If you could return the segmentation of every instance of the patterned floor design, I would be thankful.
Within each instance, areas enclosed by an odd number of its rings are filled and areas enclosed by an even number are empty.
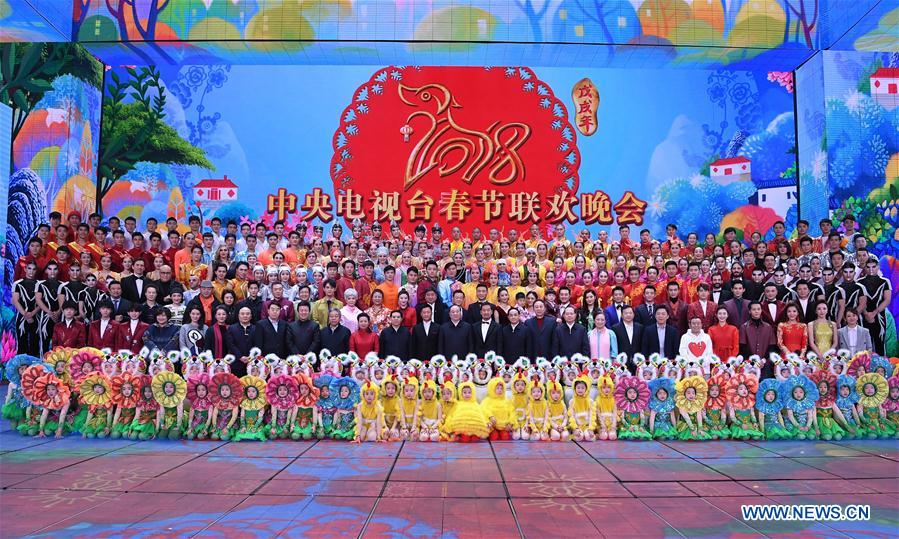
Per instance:
[[[403,443],[355,445],[325,441],[245,443],[88,440],[77,437],[56,440],[23,438],[3,424],[0,440],[0,537],[73,537],[407,537],[641,537],[897,537],[899,531],[899,441],[791,442],[654,442],[421,444]],[[804,503],[870,504],[873,518],[866,522],[742,522],[741,504]]]

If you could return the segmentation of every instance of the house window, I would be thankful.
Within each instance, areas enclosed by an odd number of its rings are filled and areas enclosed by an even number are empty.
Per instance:
[[[890,83],[888,86],[888,93],[891,94],[895,94],[899,93],[899,86],[895,83]]]
[[[792,196],[792,192],[789,192],[788,190],[787,195],[787,200],[790,200]]]
[[[762,199],[761,197],[762,202],[766,202],[767,196],[766,194],[762,194]]]

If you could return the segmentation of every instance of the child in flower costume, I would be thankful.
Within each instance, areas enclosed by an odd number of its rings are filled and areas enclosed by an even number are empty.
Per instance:
[[[419,406],[419,398],[418,400],[419,386],[418,379],[414,376],[407,376],[403,381],[401,386],[402,394],[399,403],[399,411],[400,439],[411,441],[418,438]]]
[[[36,436],[41,430],[40,426],[43,410],[38,401],[36,396],[33,391],[35,380],[46,373],[54,372],[52,368],[46,363],[36,363],[26,367],[22,372],[20,382],[22,397],[27,404],[25,416],[24,420],[19,422],[17,426],[17,431],[24,436]]]
[[[528,419],[528,439],[545,441],[550,440],[549,405],[545,396],[545,391],[544,386],[536,376],[530,384],[529,389],[530,398],[529,402],[527,415]]]
[[[793,375],[783,382],[784,388],[783,398],[787,413],[787,423],[795,438],[801,440],[816,439],[817,417],[815,409],[819,394],[817,387],[809,378],[803,375]]]
[[[126,371],[113,376],[110,384],[111,400],[115,406],[115,410],[112,421],[110,437],[116,439],[129,437],[131,425],[136,416],[137,407],[141,394],[141,375]]]
[[[154,375],[152,381],[152,388],[153,394],[161,409],[161,420],[158,426],[157,436],[174,440],[181,438],[184,423],[183,404],[187,390],[187,385],[183,378],[171,371],[165,370]]]
[[[675,404],[682,420],[677,423],[678,439],[683,440],[707,440],[711,438],[703,421],[704,411],[708,394],[708,386],[702,375],[693,375],[679,380],[676,384]]]
[[[480,404],[488,418],[488,425],[490,429],[489,440],[510,440],[517,427],[517,418],[515,409],[511,400],[506,397],[506,385],[501,377],[496,376],[488,382],[486,396]]]
[[[872,372],[871,363],[872,358],[870,352],[866,351],[860,351],[854,355],[849,363],[847,371],[848,374],[854,376],[857,380],[862,375]]]
[[[793,438],[792,433],[786,428],[782,413],[783,407],[782,382],[776,379],[770,378],[762,381],[756,394],[756,409],[758,414],[759,430],[763,432],[767,440],[788,440]]]
[[[456,403],[456,386],[450,378],[442,384],[440,393],[441,403],[441,419],[439,429],[440,439],[445,441],[452,439],[452,434],[447,430],[446,426],[448,417],[452,414]],[[386,430],[386,422],[385,427]]]
[[[888,380],[888,394],[882,405],[885,416],[884,421],[893,431],[895,437],[899,436],[899,375],[893,375]]]
[[[857,381],[853,376],[846,374],[840,374],[837,379],[837,390],[836,405],[839,411],[836,418],[846,433],[846,437],[865,438],[867,434],[861,422],[858,410],[858,406],[859,398],[856,387]]]
[[[564,401],[564,389],[558,380],[553,380],[546,383],[548,398],[549,426],[550,439],[553,441],[568,440],[570,434],[567,427],[568,419],[568,415],[567,408]]]
[[[594,404],[590,398],[590,388],[593,380],[584,372],[573,381],[573,391],[568,410],[569,428],[575,441],[595,441],[596,419],[597,413]],[[607,397],[611,400],[611,394]]]
[[[418,434],[418,439],[423,442],[430,441],[435,442],[440,440],[440,426],[442,422],[442,406],[437,395],[437,385],[429,376],[422,385],[421,392],[421,400],[419,406],[419,420],[420,428]]]
[[[266,398],[270,406],[270,416],[267,428],[268,439],[286,439],[291,437],[299,392],[299,387],[296,378],[287,374],[278,374],[271,377],[266,384]]]
[[[727,385],[727,394],[731,427],[731,439],[744,440],[750,439],[757,440],[764,438],[764,434],[760,429],[755,414],[756,395],[758,388],[758,380],[756,376],[743,373],[738,373],[731,377]]]
[[[80,401],[87,406],[87,413],[84,424],[81,428],[82,436],[88,438],[104,438],[110,434],[113,421],[114,407],[111,396],[111,380],[103,373],[95,372],[82,379],[79,388]]]
[[[36,433],[36,437],[44,437],[52,434],[57,438],[61,438],[70,431],[71,425],[67,425],[66,420],[71,400],[71,389],[53,372],[47,372],[40,364],[27,368],[23,374],[22,381],[23,394],[28,400],[41,408],[41,413]]]
[[[835,419],[836,415],[840,413],[836,403],[836,376],[832,373],[825,369],[819,369],[810,376],[811,381],[816,385],[819,395],[816,404],[816,433],[819,438],[825,440],[840,440],[845,436],[845,432]]]
[[[650,398],[650,390],[645,380],[636,376],[622,376],[616,385],[614,391],[614,406],[621,411],[621,418],[618,428],[618,438],[623,439],[648,440],[652,439],[652,435],[646,430],[646,412]],[[598,414],[608,413],[602,409],[607,407],[599,397],[603,397],[603,385],[601,382],[599,395],[597,399],[597,406]],[[600,439],[603,439],[603,419],[600,415]]]
[[[528,380],[521,366],[513,376],[511,382],[511,401],[516,414],[516,423],[517,427],[512,434],[512,438],[515,440],[528,438],[527,423],[527,411],[529,399],[528,390]]]
[[[874,373],[861,374],[857,379],[856,387],[859,395],[859,405],[862,409],[861,420],[869,439],[892,437],[894,433],[890,424],[885,421],[886,414],[882,406],[889,393],[887,381],[881,375]]]
[[[40,358],[23,354],[19,354],[9,359],[4,367],[4,374],[9,382],[5,401],[2,410],[2,417],[10,422],[10,426],[15,430],[20,423],[27,423],[28,419],[29,403],[22,393],[21,380],[22,375],[28,367],[43,363]]]
[[[729,439],[731,432],[726,420],[728,416],[727,403],[726,388],[730,375],[722,369],[710,377],[707,383],[708,391],[708,396],[703,413],[704,424],[711,439]]]
[[[331,437],[340,440],[350,440],[354,438],[356,432],[355,419],[355,411],[360,401],[360,386],[356,379],[351,376],[335,377],[331,384],[330,391],[334,397],[336,409],[332,425]]]
[[[135,416],[128,430],[128,435],[131,440],[148,440],[156,437],[162,414],[162,409],[154,397],[152,385],[152,377],[146,374],[139,375],[139,381],[136,385],[140,392],[136,405]]]
[[[388,440],[396,441],[400,439],[400,388],[398,380],[395,374],[390,374],[385,377],[381,387],[380,400],[384,415],[385,427],[387,431],[386,436]]]
[[[487,438],[490,432],[488,425],[488,418],[476,400],[474,384],[470,381],[460,383],[458,387],[458,400],[454,407],[452,415],[447,420],[446,425],[447,431],[456,436],[458,440],[464,442],[475,441]]]
[[[75,349],[68,364],[69,378],[66,382],[72,390],[73,398],[73,406],[69,411],[73,413],[71,427],[73,431],[83,431],[89,410],[89,406],[81,399],[80,386],[83,380],[89,375],[100,372],[103,364],[103,353],[99,350],[92,348]]]
[[[213,375],[211,380],[212,386],[212,418],[210,439],[215,440],[231,440],[235,432],[235,425],[239,416],[239,408],[243,393],[243,387],[239,378],[230,372],[218,372]]]
[[[650,396],[649,409],[650,407],[649,429],[654,439],[671,440],[677,438],[677,420],[675,414],[675,395],[676,389],[673,379],[666,377],[654,379],[649,384]]]
[[[315,429],[318,422],[316,410],[316,406],[320,393],[319,388],[315,386],[312,380],[307,374],[301,372],[293,375],[297,382],[297,398],[295,402],[295,410],[290,437],[295,440],[302,439],[307,440],[312,438],[315,433]]]
[[[319,375],[313,379],[313,384],[319,391],[318,397],[316,401],[315,412],[316,423],[314,429],[314,435],[319,439],[330,437],[334,415],[336,411],[335,403],[335,399],[332,395],[330,389],[331,383],[334,379],[334,375],[327,373]]]
[[[386,431],[384,425],[383,410],[378,399],[379,388],[376,382],[369,380],[362,384],[361,389],[361,400],[355,411],[356,417],[356,429],[354,442],[381,442],[386,441],[385,435]]]
[[[870,363],[870,372],[878,374],[887,379],[893,375],[893,366],[887,358],[876,354],[871,356]]]
[[[248,374],[240,379],[242,387],[242,398],[240,404],[240,427],[233,437],[233,441],[251,440],[266,441],[266,436],[264,420],[266,404],[267,404],[265,395],[266,383],[262,378]]]
[[[187,423],[187,439],[205,440],[210,434],[212,422],[212,404],[211,377],[205,372],[200,371],[199,374],[190,375],[187,380],[187,399],[190,405]]]

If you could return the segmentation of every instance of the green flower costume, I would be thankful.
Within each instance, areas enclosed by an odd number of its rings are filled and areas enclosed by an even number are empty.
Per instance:
[[[248,375],[240,379],[243,389],[243,398],[240,405],[242,416],[240,420],[240,427],[233,437],[233,441],[254,440],[263,441],[268,440],[265,431],[264,415],[267,402],[265,395],[265,382],[260,378]]]
[[[874,373],[867,373],[858,377],[856,386],[859,396],[859,402],[862,408],[861,420],[865,427],[869,439],[880,438],[888,438],[894,435],[895,431],[891,425],[881,417],[881,407],[888,397],[889,391],[886,379],[881,375]]]
[[[644,426],[644,412],[647,408],[650,398],[649,387],[644,380],[635,376],[626,376],[621,378],[616,385],[614,393],[615,407],[621,411],[621,419],[618,424],[618,439],[651,440],[652,436]]]

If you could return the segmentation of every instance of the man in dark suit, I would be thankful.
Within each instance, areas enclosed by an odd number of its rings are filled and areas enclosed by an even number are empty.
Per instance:
[[[503,352],[503,357],[510,363],[514,362],[520,357],[526,357],[530,359],[534,357],[534,339],[532,330],[527,325],[520,322],[520,313],[517,307],[513,307],[508,311],[509,325],[501,326],[501,341],[500,346]]]
[[[281,313],[281,306],[277,303],[269,303],[267,311],[267,317],[256,324],[256,329],[253,336],[253,345],[261,350],[263,355],[274,354],[281,358],[286,357],[286,339],[288,323],[280,319]]]
[[[656,289],[654,285],[647,285],[644,290],[643,295],[643,302],[635,308],[634,315],[634,320],[642,326],[646,326],[655,322],[654,312],[657,306],[655,301],[657,294]]]
[[[799,321],[806,323],[812,322],[816,317],[815,308],[817,303],[812,296],[812,289],[807,281],[800,279],[794,286],[796,297],[793,302],[796,306],[799,312]]]
[[[558,355],[570,358],[576,354],[581,354],[589,358],[589,342],[586,330],[583,326],[576,322],[577,315],[574,307],[570,304],[562,312],[563,323],[556,328],[555,347],[555,353],[552,355]]]
[[[642,340],[642,352],[644,356],[648,356],[654,353],[659,353],[664,357],[673,359],[677,356],[680,342],[680,334],[678,330],[669,323],[669,312],[667,306],[661,305],[656,310],[655,314],[656,322],[644,328]]]
[[[146,298],[145,293],[147,286],[153,282],[144,275],[145,262],[140,258],[134,260],[132,268],[134,273],[121,279],[123,297],[132,303],[143,303]]]
[[[334,355],[344,354],[349,352],[349,344],[351,333],[348,328],[340,324],[341,315],[339,309],[332,309],[328,314],[328,324],[322,328],[320,332],[321,342],[321,350],[327,349]]]
[[[304,355],[310,352],[317,353],[320,349],[321,342],[320,327],[318,323],[311,319],[311,305],[306,301],[300,301],[297,306],[297,320],[287,326],[287,347],[290,354]]]
[[[551,359],[555,349],[555,344],[556,330],[558,323],[557,318],[550,316],[546,316],[546,303],[542,300],[536,300],[533,304],[535,316],[526,321],[525,325],[530,329],[534,337],[534,357],[541,357]]]
[[[749,308],[750,301],[744,297],[745,286],[743,282],[738,280],[733,282],[731,286],[732,298],[725,301],[724,306],[728,313],[727,323],[739,327],[749,319]]]
[[[726,301],[732,298],[733,296],[732,292],[723,286],[723,279],[721,274],[717,273],[711,275],[711,285],[710,300],[717,305],[721,305]]]
[[[667,284],[667,290],[668,296],[663,304],[667,306],[670,317],[668,322],[678,330],[679,334],[686,332],[687,326],[687,301],[683,298],[684,294],[681,293],[680,285],[676,282],[672,281]]]
[[[604,311],[605,314],[607,327],[612,328],[620,322],[621,318],[621,312],[625,304],[625,296],[624,289],[621,287],[617,286],[613,288],[612,295],[612,302]]]
[[[403,317],[402,312],[398,310],[393,310],[389,316],[389,325],[381,330],[379,337],[379,357],[395,356],[404,361],[409,360],[409,353],[411,336],[409,330],[402,326]]]
[[[424,305],[419,311],[419,315],[423,319],[412,328],[410,342],[410,357],[421,360],[429,359],[438,354],[438,344],[440,325],[433,321],[432,316],[432,309],[430,305]]]
[[[130,306],[131,302],[123,298],[122,284],[118,281],[111,281],[108,286],[108,291],[109,299],[113,307],[111,318],[117,322],[121,322],[128,319],[128,307]]]
[[[476,287],[476,295],[477,301],[471,303],[464,314],[463,320],[473,325],[481,320],[481,309],[483,305],[488,304],[495,308],[491,303],[487,301],[488,288],[484,283],[479,283]]]
[[[625,306],[622,311],[622,321],[612,328],[616,336],[619,354],[622,353],[626,354],[628,358],[628,368],[632,374],[635,372],[635,365],[633,361],[634,354],[639,353],[642,347],[643,327],[642,325],[634,321],[635,311],[631,306]]]
[[[444,355],[448,360],[452,360],[453,356],[460,358],[464,358],[474,350],[474,344],[471,325],[462,320],[463,315],[462,308],[457,305],[452,305],[449,311],[449,315],[450,321],[443,324],[440,329],[438,339],[438,353]]]
[[[225,348],[228,354],[233,355],[235,359],[231,366],[231,372],[237,376],[240,377],[246,374],[246,366],[249,360],[249,351],[253,347],[255,333],[258,329],[252,322],[252,310],[248,307],[240,307],[238,314],[238,322],[229,326],[225,334]]]
[[[493,307],[489,304],[482,304],[478,321],[472,326],[472,330],[474,343],[474,353],[483,358],[487,352],[492,351],[502,356],[500,325],[494,320],[493,313]]]
[[[771,326],[776,328],[782,317],[785,310],[786,304],[777,299],[778,291],[776,284],[770,282],[765,285],[763,297],[761,301],[762,309],[762,319]]]
[[[447,321],[447,307],[438,299],[438,295],[435,289],[428,288],[424,294],[424,302],[420,302],[416,307],[417,315],[417,321],[422,322],[421,311],[424,305],[429,305],[432,310],[432,320],[436,323],[441,325]]]

